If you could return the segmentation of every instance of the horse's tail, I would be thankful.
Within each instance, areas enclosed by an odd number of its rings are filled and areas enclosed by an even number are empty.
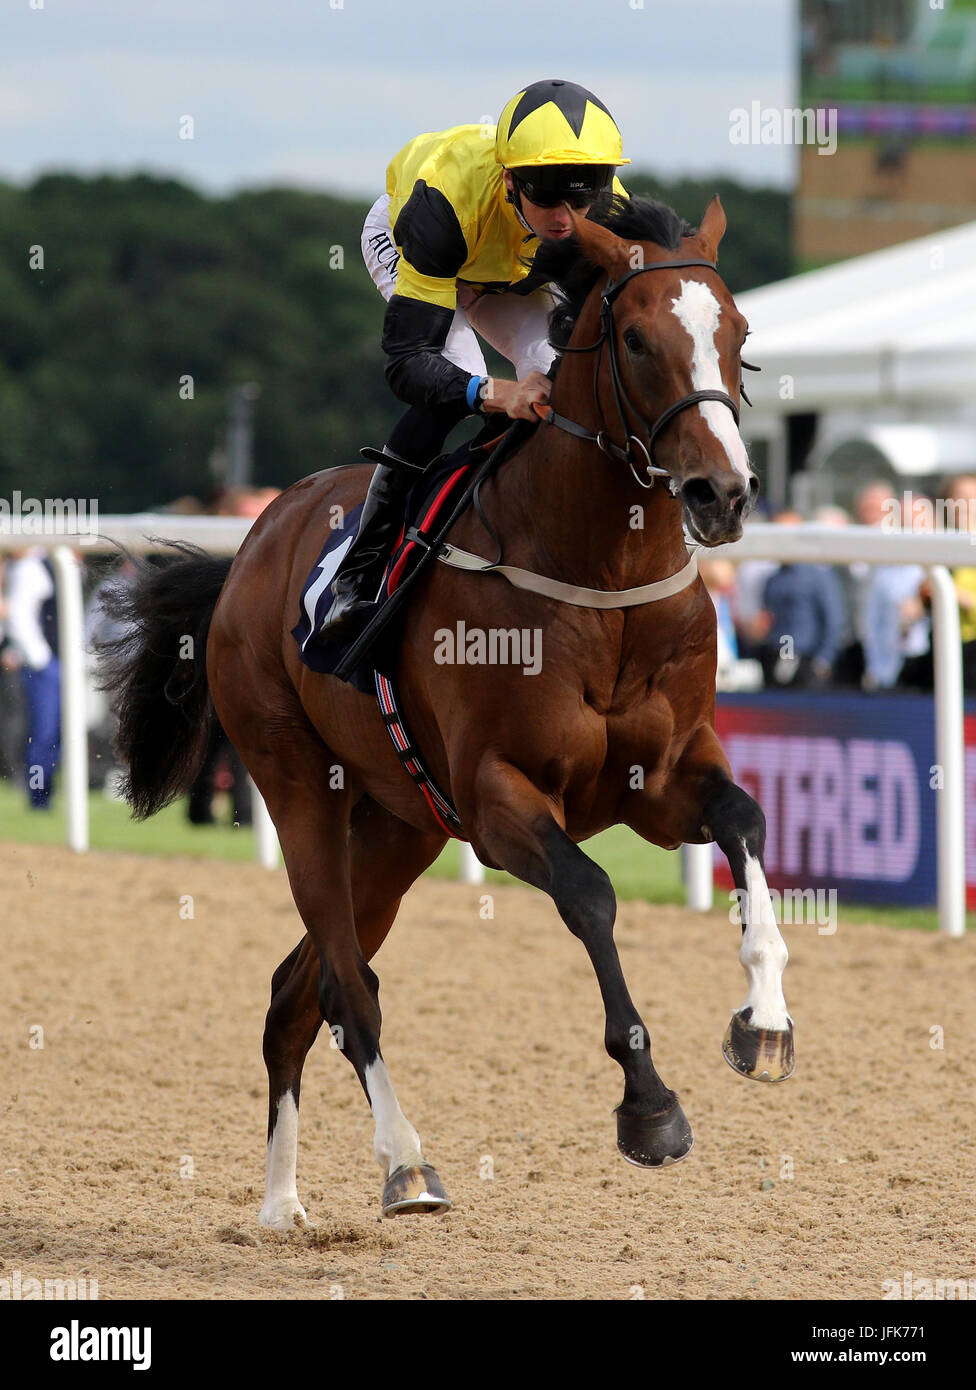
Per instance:
[[[109,694],[120,722],[115,745],[124,769],[120,789],[137,820],[150,817],[190,787],[201,767],[216,717],[206,674],[206,643],[212,616],[233,558],[215,557],[188,543],[166,542],[181,555],[161,562],[128,556],[130,568],[101,591],[100,604],[117,634],[94,643],[101,662],[101,688]]]

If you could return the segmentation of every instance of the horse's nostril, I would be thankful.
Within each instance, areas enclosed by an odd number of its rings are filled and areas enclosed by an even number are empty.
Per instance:
[[[693,508],[711,506],[718,500],[715,488],[707,478],[697,477],[686,480],[681,490],[687,504]]]
[[[750,490],[745,480],[738,477],[721,477],[717,479],[701,476],[688,478],[681,489],[685,503],[693,509],[718,506],[730,508],[734,511],[740,510],[750,498]]]

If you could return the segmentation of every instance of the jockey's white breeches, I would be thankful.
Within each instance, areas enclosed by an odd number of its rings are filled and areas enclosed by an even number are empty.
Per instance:
[[[548,317],[556,301],[550,289],[542,288],[527,295],[508,293],[483,295],[466,309],[457,308],[442,352],[443,356],[470,375],[487,375],[487,368],[476,333],[515,366],[516,378],[521,379],[534,370],[546,372],[556,356],[548,342]],[[389,217],[389,197],[385,193],[374,203],[365,220],[361,241],[364,260],[375,283],[386,301],[394,292],[399,253],[393,240]]]

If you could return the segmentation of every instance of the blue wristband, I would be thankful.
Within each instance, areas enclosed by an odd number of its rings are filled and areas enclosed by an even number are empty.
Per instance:
[[[472,376],[469,381],[466,391],[465,399],[468,406],[471,410],[477,410],[477,403],[478,393],[482,384],[487,378],[479,376]]]

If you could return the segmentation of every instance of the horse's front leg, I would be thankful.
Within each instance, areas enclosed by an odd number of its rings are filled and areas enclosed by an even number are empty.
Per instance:
[[[460,808],[465,824],[472,826],[472,841],[480,858],[503,868],[550,895],[568,928],[584,944],[596,974],[606,1012],[605,1044],[607,1052],[623,1068],[625,1083],[624,1097],[617,1111],[618,1148],[626,1159],[640,1166],[661,1167],[686,1156],[693,1144],[692,1132],[674,1093],[666,1087],[654,1069],[648,1032],[629,994],[613,938],[617,902],[608,876],[568,836],[554,817],[552,803],[516,768],[493,759],[483,762],[471,790],[471,801]]]
[[[689,843],[717,842],[728,860],[740,905],[742,940],[739,956],[749,983],[746,1001],[732,1016],[723,1041],[723,1054],[734,1070],[751,1079],[770,1082],[786,1080],[794,1070],[793,1022],[788,1013],[781,980],[789,955],[778,926],[764,871],[765,817],[757,802],[731,779],[728,765],[712,727],[702,727],[695,736],[664,791],[652,799],[635,800],[627,819],[634,829],[655,843],[667,843],[670,838]]]
[[[794,1070],[793,1022],[788,1013],[781,981],[789,953],[778,927],[764,871],[765,818],[756,801],[730,779],[722,777],[704,804],[702,830],[718,843],[729,862],[739,901],[743,936],[739,956],[750,985],[743,1006],[732,1015],[723,1043],[723,1055],[734,1069],[750,1079],[771,1082],[786,1080]]]

